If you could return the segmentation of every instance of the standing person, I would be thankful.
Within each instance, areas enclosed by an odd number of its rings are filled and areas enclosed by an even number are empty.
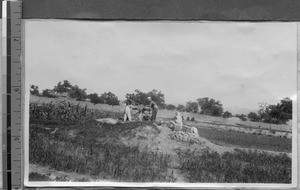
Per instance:
[[[158,108],[157,104],[153,101],[151,97],[146,98],[150,101],[150,107],[152,111],[151,121],[154,122],[156,121],[156,117],[158,109]]]
[[[138,111],[139,116],[138,114],[139,121],[143,121],[144,114],[143,116],[144,106],[143,105],[140,105],[137,107]]]
[[[126,105],[125,108],[124,112],[125,110],[124,118],[124,122],[128,120],[131,121],[132,121],[131,114],[131,103],[129,102],[125,102]]]

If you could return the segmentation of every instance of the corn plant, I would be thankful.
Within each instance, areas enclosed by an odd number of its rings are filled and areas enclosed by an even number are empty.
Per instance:
[[[49,103],[44,103],[40,104],[32,103],[30,105],[30,123],[53,124],[60,124],[67,125],[80,124],[93,119],[98,118],[110,117],[119,118],[122,116],[122,113],[105,112],[94,109],[90,109],[85,105],[77,104],[73,104],[69,102],[61,101],[63,102]]]

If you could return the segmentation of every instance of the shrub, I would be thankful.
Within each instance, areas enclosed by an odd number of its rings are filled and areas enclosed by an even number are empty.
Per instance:
[[[42,95],[45,97],[53,98],[57,98],[56,97],[53,91],[49,89],[46,89],[42,91]]]

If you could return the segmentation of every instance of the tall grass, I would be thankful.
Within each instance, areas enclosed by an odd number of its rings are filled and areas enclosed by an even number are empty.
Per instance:
[[[237,150],[233,153],[227,152],[221,155],[215,152],[204,151],[201,155],[197,155],[192,152],[180,153],[181,163],[181,170],[187,174],[189,182],[208,182],[231,183],[291,183],[291,159],[286,154],[276,155],[269,155],[266,153],[259,153],[255,151],[245,151]]]
[[[170,168],[171,156],[155,151],[147,150],[142,152],[136,147],[125,146],[117,140],[123,136],[130,136],[130,131],[143,124],[139,123],[124,124],[114,125],[104,124],[101,128],[97,127],[95,122],[89,122],[82,125],[62,127],[54,133],[51,132],[55,126],[47,125],[38,125],[32,124],[30,134],[30,163],[35,163],[41,165],[50,167],[60,171],[71,172],[75,172],[81,174],[86,174],[99,179],[115,181],[148,182],[173,182],[177,180]],[[76,131],[74,136],[72,136],[72,131]]]

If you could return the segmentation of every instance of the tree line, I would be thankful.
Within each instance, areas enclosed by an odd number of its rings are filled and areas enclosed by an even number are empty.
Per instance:
[[[110,92],[106,92],[100,95],[96,93],[87,94],[86,92],[87,88],[81,88],[77,85],[73,85],[67,80],[62,81],[64,82],[58,82],[58,84],[52,89],[46,89],[42,90],[42,93],[40,94],[38,86],[34,85],[31,85],[30,91],[32,95],[42,96],[46,97],[55,98],[61,95],[62,94],[66,94],[68,97],[73,98],[79,101],[83,101],[87,99],[89,99],[92,103],[97,104],[99,103],[113,105],[119,105],[119,101],[120,102],[118,98],[114,93]]]
[[[234,115],[228,111],[224,111],[221,101],[210,98],[209,97],[199,98],[195,101],[188,101],[185,105],[181,104],[176,106],[172,104],[166,104],[164,94],[160,91],[154,89],[148,92],[143,92],[137,89],[132,93],[127,93],[125,96],[125,102],[136,105],[149,105],[150,101],[146,98],[151,97],[153,101],[155,101],[160,109],[177,110],[177,111],[195,113],[212,116],[218,117],[229,118],[234,116],[239,118],[244,121],[249,120],[255,122],[260,122],[278,124],[284,124],[292,118],[292,101],[288,98],[283,99],[278,103],[274,105],[270,105],[266,103],[260,105],[258,112],[251,112],[247,115],[243,114],[236,114]],[[80,101],[88,99],[95,104],[100,104],[119,105],[120,101],[114,93],[110,92],[105,92],[100,95],[96,93],[87,94],[85,88],[81,88],[77,85],[73,85],[67,80],[62,81],[64,82],[60,82],[52,89],[47,89],[43,90],[41,95],[37,86],[32,84],[30,90],[31,94],[40,96],[53,97],[57,97],[57,94],[63,93],[67,93],[69,97]]]
[[[292,117],[292,100],[288,98],[285,98],[275,105],[271,104],[270,105],[266,103],[260,104],[258,112],[251,112],[246,115],[244,114],[236,114],[234,115],[228,111],[223,111],[223,106],[220,101],[210,98],[206,97],[204,98],[200,98],[195,101],[191,101],[187,102],[185,106],[183,105],[178,105],[177,107],[173,105],[167,105],[166,107],[167,109],[197,113],[205,115],[220,117],[227,118],[233,117],[237,117],[244,121],[249,120],[253,122],[260,122],[276,124],[286,124]]]

